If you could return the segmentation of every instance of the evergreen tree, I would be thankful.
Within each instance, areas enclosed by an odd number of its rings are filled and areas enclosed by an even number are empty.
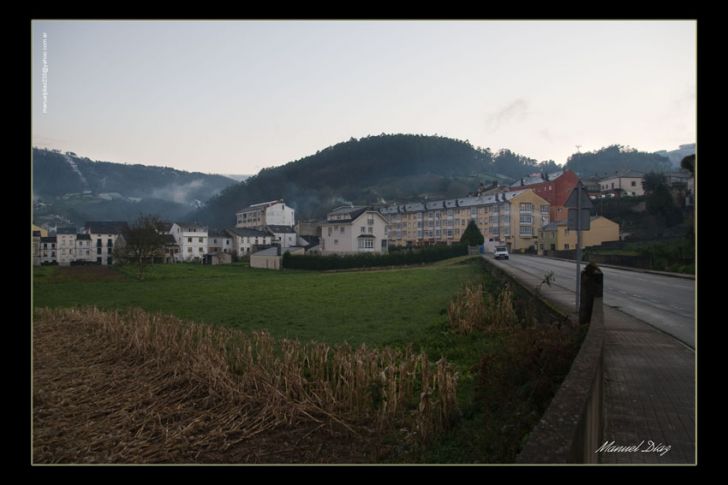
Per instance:
[[[484,237],[477,226],[478,225],[472,219],[468,224],[460,240],[460,242],[466,243],[470,246],[481,246],[484,242]]]

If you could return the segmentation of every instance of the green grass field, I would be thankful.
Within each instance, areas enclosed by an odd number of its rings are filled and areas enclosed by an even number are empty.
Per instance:
[[[340,272],[276,271],[252,269],[241,264],[212,266],[189,264],[149,266],[143,282],[134,278],[134,268],[78,267],[39,267],[34,269],[33,303],[35,307],[60,307],[92,305],[105,309],[140,307],[150,311],[159,311],[194,321],[230,325],[249,330],[267,330],[276,337],[370,345],[397,344],[421,340],[425,332],[447,324],[447,303],[465,281],[479,276],[479,268],[462,257],[427,266],[374,271]]]

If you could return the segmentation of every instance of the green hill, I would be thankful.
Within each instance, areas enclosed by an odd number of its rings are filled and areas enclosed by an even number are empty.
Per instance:
[[[436,136],[394,134],[385,134],[342,142],[311,155],[278,167],[263,169],[257,175],[224,190],[190,217],[220,228],[234,223],[236,210],[253,203],[282,198],[297,211],[297,219],[320,218],[334,206],[349,202],[356,204],[376,204],[420,198],[455,197],[474,191],[480,182],[499,180],[506,182],[544,169],[555,170],[559,168],[553,162],[541,163],[506,150],[493,154],[489,149],[475,148],[469,142]]]
[[[196,172],[192,173],[165,167],[126,164],[94,161],[71,152],[61,153],[60,151],[34,148],[32,162],[34,209],[34,219],[38,224],[42,222],[80,224],[90,219],[130,220],[142,213],[154,213],[168,219],[179,219],[184,217],[222,189],[236,183],[232,178]]]

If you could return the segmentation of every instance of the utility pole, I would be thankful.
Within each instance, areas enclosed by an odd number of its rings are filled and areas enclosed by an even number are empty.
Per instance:
[[[578,182],[576,187],[577,193],[577,211],[576,226],[577,236],[576,259],[576,311],[578,315],[580,308],[581,278],[580,266],[581,264],[581,182]]]

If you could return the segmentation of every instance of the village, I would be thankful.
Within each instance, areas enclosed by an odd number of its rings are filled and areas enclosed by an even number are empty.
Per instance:
[[[487,188],[481,183],[477,191],[462,198],[416,202],[375,207],[347,205],[333,208],[324,221],[296,221],[295,210],[282,199],[253,204],[237,212],[235,226],[217,231],[195,223],[165,222],[159,223],[156,230],[166,238],[164,249],[154,260],[161,263],[195,262],[209,264],[227,264],[245,258],[253,268],[280,269],[282,255],[384,253],[390,248],[448,245],[459,240],[469,221],[474,221],[485,238],[481,252],[492,252],[495,245],[505,245],[510,252],[540,254],[575,249],[577,232],[568,230],[565,202],[578,183],[582,183],[592,199],[643,196],[643,174],[630,171],[601,178],[591,178],[584,184],[572,170],[548,174],[536,174],[507,186],[495,184]],[[34,265],[56,264],[62,266],[85,264],[114,265],[113,249],[122,243],[126,221],[88,221],[80,231],[76,227],[32,228]],[[622,240],[619,224],[602,216],[592,216],[589,230],[583,231],[583,248]],[[669,174],[668,183],[684,183],[688,188],[687,204],[691,203],[694,180],[686,170]]]

